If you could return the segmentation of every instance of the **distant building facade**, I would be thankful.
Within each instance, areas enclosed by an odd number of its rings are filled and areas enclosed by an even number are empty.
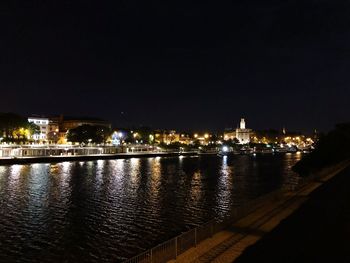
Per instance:
[[[53,122],[58,124],[60,133],[61,132],[67,132],[68,130],[76,128],[83,125],[99,126],[103,126],[107,128],[111,128],[111,123],[107,121],[100,119],[96,118],[84,117],[79,117],[65,116],[61,115],[61,116],[53,118],[52,119]]]
[[[195,142],[196,142],[200,144],[201,145],[205,146],[211,143],[211,142],[213,135],[208,133],[200,134],[196,133],[193,135],[194,141]]]
[[[154,135],[154,140],[156,143],[160,143],[169,144],[175,143],[180,141],[180,134],[173,130],[169,130],[171,131],[156,131]]]
[[[182,144],[188,145],[193,143],[193,138],[192,140],[189,134],[182,133],[184,134],[181,134],[180,139],[179,137],[179,142]]]
[[[28,122],[34,123],[39,127],[40,131],[39,133],[32,136],[35,141],[39,141],[53,143],[66,143],[65,137],[67,132],[71,129],[73,129],[83,125],[99,126],[103,126],[107,128],[111,128],[111,123],[107,121],[101,119],[86,117],[72,117],[70,116],[66,117],[62,116],[64,115],[47,117],[41,116],[37,116],[33,115],[28,118]]]
[[[59,124],[56,118],[50,118],[49,121],[49,129],[47,137],[48,142],[51,143],[58,143],[60,136],[64,136],[64,134],[60,135],[59,128]]]
[[[232,140],[236,138],[236,132],[235,130],[227,129],[226,131],[225,129],[224,136],[224,140]]]
[[[29,117],[28,118],[28,122],[33,123],[39,127],[39,133],[31,135],[35,141],[41,140],[39,141],[46,141],[49,130],[49,118],[45,117],[35,116],[31,116]]]
[[[246,126],[245,119],[243,118],[241,118],[239,128],[235,129],[236,130],[230,129],[225,131],[224,134],[224,140],[232,140],[236,139],[241,144],[246,144],[250,142],[250,138],[252,133],[252,130],[251,129],[247,129]]]
[[[246,144],[250,142],[250,135],[252,130],[251,129],[247,129],[246,126],[244,118],[241,118],[240,125],[240,127],[236,129],[236,137],[240,144]]]

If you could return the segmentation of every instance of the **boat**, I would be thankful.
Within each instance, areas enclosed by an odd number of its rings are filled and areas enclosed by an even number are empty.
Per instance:
[[[223,157],[222,156],[236,155],[240,154],[240,152],[236,150],[231,147],[225,146],[223,146],[221,150],[217,153],[217,156]]]
[[[287,153],[287,148],[283,147],[277,147],[273,149],[275,150],[274,151],[277,153]]]

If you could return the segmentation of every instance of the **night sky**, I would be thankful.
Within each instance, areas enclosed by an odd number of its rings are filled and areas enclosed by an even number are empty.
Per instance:
[[[241,117],[245,117],[249,128],[258,129],[285,127],[290,130],[311,131],[315,128],[326,131],[336,123],[350,120],[350,2],[341,0],[319,1],[297,0],[285,1],[198,1],[194,2],[125,0],[121,1],[9,1],[0,3],[0,48],[1,52],[0,69],[1,111],[25,114],[47,114],[90,115],[107,119],[117,126],[146,125],[158,128],[222,130],[226,127],[236,127]]]

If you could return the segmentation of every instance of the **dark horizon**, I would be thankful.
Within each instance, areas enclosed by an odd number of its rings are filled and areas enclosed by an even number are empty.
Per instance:
[[[154,2],[150,4],[142,1],[100,3],[89,1],[54,1],[34,3],[2,3],[2,38],[0,45],[3,55],[1,64],[0,81],[2,100],[0,112],[16,112],[23,115],[55,113],[67,115],[93,116],[109,120],[116,126],[140,125],[181,130],[222,130],[229,127],[235,128],[242,116],[247,120],[247,127],[258,130],[270,128],[311,132],[315,129],[328,132],[337,123],[349,121],[350,111],[347,100],[350,96],[349,81],[349,55],[347,43],[350,39],[350,3],[346,1],[276,1],[270,0],[207,4]]]

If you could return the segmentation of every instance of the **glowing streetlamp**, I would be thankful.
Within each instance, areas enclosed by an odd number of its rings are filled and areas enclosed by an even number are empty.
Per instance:
[[[154,135],[150,134],[149,137],[149,141],[151,144],[154,140]]]
[[[120,140],[121,143],[123,137],[123,133],[122,132],[118,132],[118,136]]]
[[[117,134],[119,139],[119,143],[122,147],[123,141],[123,133],[122,132],[118,132],[118,134]]]

